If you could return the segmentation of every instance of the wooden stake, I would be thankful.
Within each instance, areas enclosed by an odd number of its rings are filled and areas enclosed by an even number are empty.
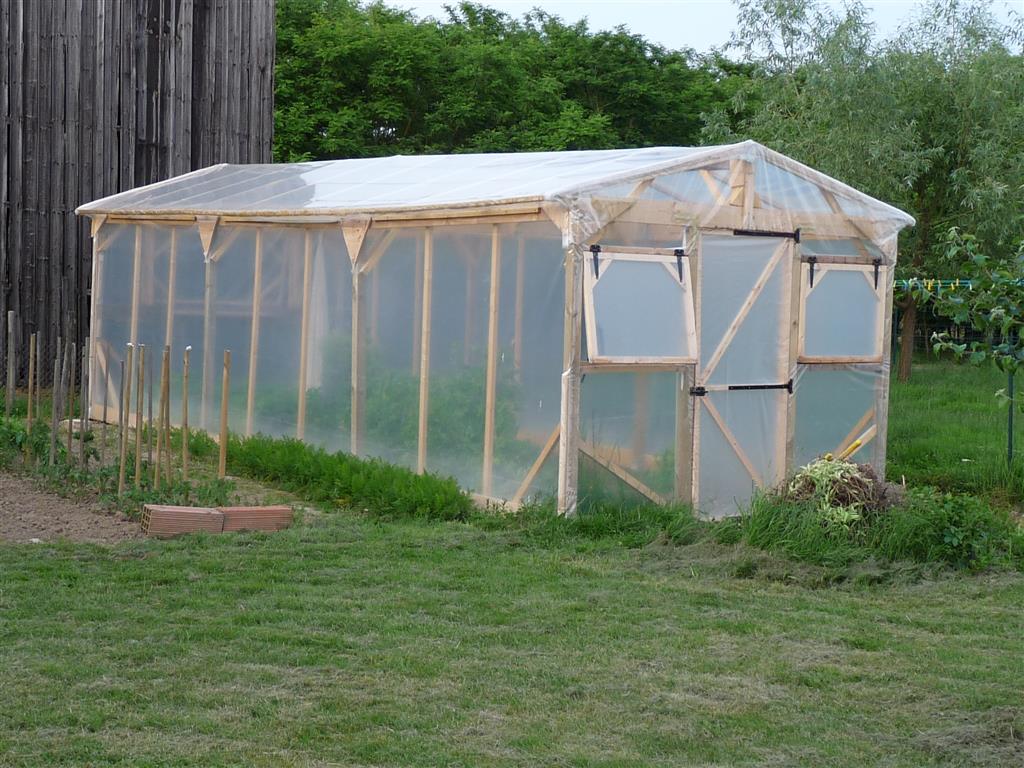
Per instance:
[[[300,353],[296,437],[301,441],[304,437],[306,417],[308,349],[309,341],[309,315],[310,289],[312,274],[312,239],[308,229],[305,235],[303,279],[302,308],[300,334]],[[375,287],[378,282],[375,275],[374,280]],[[375,308],[378,301],[375,297]]]
[[[88,387],[89,379],[89,340],[87,337],[82,346],[81,355],[80,378],[81,376],[80,389],[79,447],[79,465],[83,470],[87,468],[86,433],[89,422],[89,411],[90,407]]]
[[[212,378],[213,354],[213,339],[214,311],[213,302],[215,287],[215,273],[216,263],[212,261],[207,261],[205,271],[204,298],[203,342],[202,357],[201,382],[200,422],[201,428],[206,428],[208,423],[208,408],[210,383]]]
[[[68,405],[67,410],[68,431],[67,438],[67,459],[69,466],[74,463],[73,443],[73,426],[75,418],[74,408],[75,404],[75,381],[77,362],[77,345],[72,342],[70,346],[69,363],[69,375],[67,385],[67,401]]]
[[[105,466],[105,461],[106,447],[108,435],[108,427],[107,422],[108,418],[109,394],[110,383],[109,378],[109,366],[104,355],[103,400],[103,413],[101,431],[101,439],[99,451],[101,466]]]
[[[139,345],[137,360],[136,416],[135,421],[135,450],[134,473],[134,485],[137,490],[141,487],[142,439],[144,422],[143,407],[145,392],[146,345]]]
[[[169,485],[173,482],[171,443],[171,434],[172,428],[170,398],[171,361],[170,354],[170,344],[165,347],[167,377],[164,388],[164,408],[162,416],[163,430],[163,447],[166,464],[164,470],[164,477]]]
[[[157,457],[153,469],[153,482],[154,488],[159,488],[165,437],[168,427],[166,419],[166,403],[168,379],[169,351],[170,347],[165,345],[161,361],[160,386],[159,393],[156,444]]]
[[[15,347],[15,313],[12,309],[7,312],[7,342],[6,351],[7,355],[5,401],[5,416],[10,418],[13,408],[16,364]]]
[[[121,363],[121,401],[119,405],[119,440],[118,445],[119,463],[118,496],[123,495],[125,482],[127,450],[127,438],[131,391],[133,346],[129,343],[125,358]]]
[[[190,358],[191,346],[187,346],[184,351],[183,360],[181,433],[182,479],[187,485],[189,468],[189,390]]]
[[[259,341],[262,299],[262,265],[263,261],[262,246],[262,228],[256,230],[254,258],[254,270],[253,293],[250,335],[250,349],[248,375],[245,435],[252,435],[254,428],[254,411],[256,380],[259,352]]]
[[[174,320],[176,292],[177,256],[178,242],[178,227],[171,227],[171,234],[168,267],[168,284],[166,304],[165,335],[165,345],[171,345],[173,341]]]
[[[218,470],[218,478],[224,478],[226,474],[226,464],[228,433],[228,417],[229,385],[231,361],[231,350],[225,350],[223,362],[222,391],[220,414],[220,436]]]
[[[53,385],[51,403],[51,428],[48,461],[49,466],[53,466],[56,455],[57,441],[58,437],[57,432],[58,428],[60,380],[61,370],[61,339],[58,337],[57,349],[54,362],[53,379]]]
[[[488,496],[492,495],[493,476],[497,359],[501,263],[501,239],[498,225],[494,225],[492,229],[490,271],[487,354],[485,392],[485,413],[482,482],[481,486],[483,495]]]
[[[424,271],[420,349],[421,353],[420,364],[417,463],[417,473],[423,473],[426,469],[428,426],[430,358],[431,326],[431,312],[433,247],[432,230],[428,227],[425,231],[424,250]]]

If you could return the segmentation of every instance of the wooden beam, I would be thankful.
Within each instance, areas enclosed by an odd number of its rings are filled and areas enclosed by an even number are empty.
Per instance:
[[[419,378],[418,440],[417,445],[417,473],[423,473],[426,469],[428,428],[431,327],[432,283],[433,275],[433,234],[430,228],[425,230],[424,251],[424,272],[421,327],[421,352]]]
[[[488,320],[484,434],[482,484],[482,493],[487,496],[492,495],[493,477],[495,415],[496,401],[496,389],[500,287],[501,267],[501,237],[498,225],[493,225],[491,241],[490,274]]]
[[[178,244],[178,228],[172,226],[170,236],[170,245],[168,261],[168,268],[165,331],[165,347],[173,344],[174,321],[176,294],[177,258]]]
[[[668,501],[662,496],[638,479],[630,472],[611,460],[600,456],[594,447],[588,442],[581,439],[578,444],[579,451],[597,464],[605,469],[635,491],[656,504],[665,505]]]
[[[557,424],[544,444],[540,452],[527,473],[511,500],[512,504],[519,504],[528,492],[559,439],[560,430]]]
[[[674,499],[687,504],[693,504],[692,489],[692,477],[693,397],[689,395],[692,376],[687,370],[679,371],[676,384],[675,413],[674,476]]]
[[[388,249],[397,236],[397,232],[393,229],[389,229],[383,236],[373,249],[368,255],[365,262],[358,266],[359,272],[366,273],[372,271]]]
[[[231,350],[225,349],[223,357],[223,365],[221,395],[219,439],[218,478],[224,478],[226,474],[226,463],[228,436],[228,411],[230,384]]]
[[[141,281],[141,246],[142,226],[136,225],[135,230],[134,245],[132,289],[130,319],[129,341],[134,345],[137,341]]]
[[[855,441],[875,418],[876,410],[873,404],[849,431],[832,453],[836,456],[842,455]]]
[[[352,304],[350,409],[349,429],[350,433],[350,452],[354,455],[360,455],[362,450],[363,410],[365,383],[365,343],[363,327],[364,317],[363,296],[363,275],[359,269],[353,268],[351,276]]]
[[[582,270],[583,250],[582,245],[574,245],[566,251],[564,272],[565,278],[564,330],[563,337],[563,370],[561,383],[559,459],[557,506],[559,515],[573,516],[576,512],[578,496],[580,368],[582,321],[581,309],[583,288]]]
[[[304,439],[307,403],[307,375],[309,336],[309,313],[310,293],[312,274],[312,234],[307,230],[304,241],[304,254],[302,307],[299,349],[300,356],[299,367],[298,396],[296,437],[300,440]]]
[[[217,216],[196,216],[195,220],[205,260],[209,260],[211,256],[212,243],[219,220]]]
[[[646,452],[649,392],[649,374],[643,370],[636,370],[634,377],[634,411],[632,441],[632,451],[635,462],[639,463]]]
[[[787,298],[782,307],[788,307],[789,317],[784,319],[788,328],[787,353],[787,379],[796,380],[798,359],[800,350],[803,306],[802,297],[802,286],[803,272],[794,247],[793,254],[789,260],[789,273],[787,283]],[[786,406],[785,443],[785,457],[782,469],[787,474],[795,469],[795,436],[797,397],[794,393],[787,398]]]
[[[250,350],[248,370],[246,417],[245,435],[249,436],[253,434],[256,381],[259,357],[259,341],[262,310],[263,237],[263,230],[259,228],[256,232],[254,248],[254,271],[251,324],[250,331]]]
[[[463,353],[463,366],[469,367],[471,360],[471,349],[474,329],[473,325],[475,305],[475,295],[477,262],[476,253],[468,252],[465,259],[466,271],[465,292]]]

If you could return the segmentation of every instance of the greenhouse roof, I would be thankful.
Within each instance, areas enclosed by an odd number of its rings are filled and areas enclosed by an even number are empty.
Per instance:
[[[307,216],[436,209],[547,201],[568,202],[605,188],[667,172],[705,167],[733,159],[758,159],[783,162],[786,169],[815,184],[822,185],[863,207],[863,213],[913,223],[908,215],[752,141],[737,144],[703,147],[661,147],[613,150],[441,155],[400,155],[378,158],[336,160],[288,164],[218,165],[87,203],[77,209],[78,214],[151,215]]]

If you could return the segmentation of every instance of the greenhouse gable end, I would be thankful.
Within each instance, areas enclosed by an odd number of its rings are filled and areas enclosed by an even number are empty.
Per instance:
[[[230,348],[234,362],[227,401],[231,431],[288,436],[453,477],[479,496],[517,504],[530,497],[553,496],[568,514],[587,501],[610,496],[691,502],[705,516],[735,515],[759,488],[775,487],[794,468],[828,451],[884,468],[891,306],[897,235],[912,217],[754,142],[716,147],[378,158],[279,165],[216,166],[85,204],[77,212],[92,219],[94,258],[92,305],[92,417],[114,421],[120,407],[116,371],[129,343],[172,349],[172,419],[180,418],[183,350],[190,345],[194,382],[188,398],[193,421],[212,432],[219,417],[221,354]]]

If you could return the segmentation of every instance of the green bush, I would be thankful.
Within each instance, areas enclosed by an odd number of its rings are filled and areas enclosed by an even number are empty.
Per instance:
[[[762,494],[755,498],[742,521],[743,539],[752,546],[781,553],[796,560],[834,567],[843,567],[875,557],[887,561],[911,561],[975,570],[998,566],[1024,568],[1024,531],[1007,511],[994,508],[978,498],[926,487],[909,490],[901,503],[863,518],[848,526],[837,525],[825,515],[816,499],[795,500],[778,494]]]
[[[909,489],[903,503],[888,514],[879,517],[870,534],[870,545],[881,555],[891,560],[913,560],[923,562],[942,562],[953,566],[976,570],[998,565],[1024,566],[1024,535],[1020,527],[1006,511],[993,508],[982,500],[968,495],[941,491],[931,487]]]
[[[315,504],[348,506],[381,515],[456,520],[468,519],[473,510],[472,500],[459,489],[454,480],[416,472],[373,459],[364,459],[340,452],[331,453],[294,439],[277,439],[258,435],[248,438],[232,438],[228,452],[230,472],[270,482]]]
[[[15,418],[7,418],[0,416],[0,467],[10,466],[20,457],[24,457],[27,445],[30,459],[39,460],[48,457],[50,429],[42,420],[34,421],[31,432],[28,431],[23,420]],[[63,447],[58,440],[58,454],[63,457]]]

